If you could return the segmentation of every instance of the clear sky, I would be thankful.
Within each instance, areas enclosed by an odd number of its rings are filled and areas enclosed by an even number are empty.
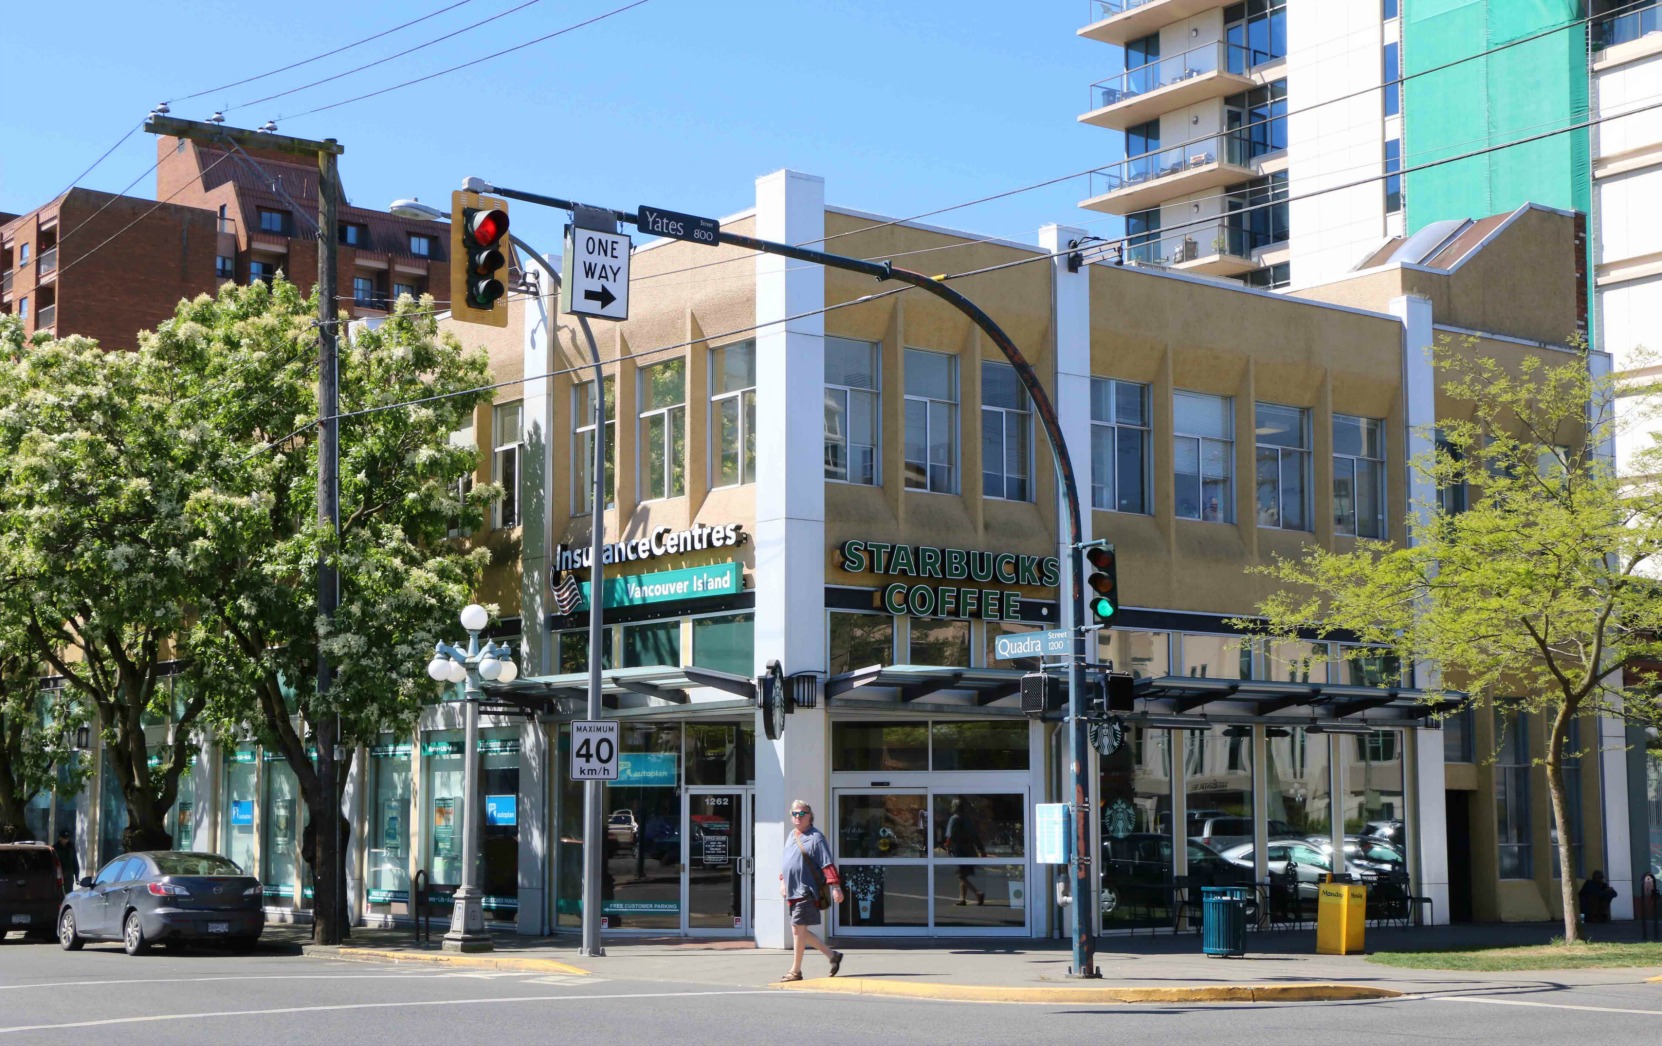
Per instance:
[[[458,0],[288,0],[275,4],[241,0],[82,0],[66,3],[1,0],[8,105],[0,108],[0,211],[25,212],[51,199],[161,99],[173,99],[173,115],[199,120],[227,108],[227,123],[252,127],[274,118],[283,132],[343,142],[342,177],[352,203],[383,208],[395,197],[414,195],[442,207],[465,175],[622,209],[648,204],[717,217],[752,205],[754,178],[784,166],[826,177],[828,202],[902,217],[1106,163],[1118,152],[1117,134],[1076,123],[1090,85],[1118,62],[1115,49],[1074,36],[1090,15],[1085,0],[657,0],[510,55],[417,85],[307,117],[298,114],[478,58],[609,11],[629,0],[537,0],[486,25],[369,69],[271,101],[230,109],[391,55],[523,4],[528,0],[464,0],[452,10],[332,57],[192,100],[183,97],[299,61],[453,4]],[[1107,232],[1101,216],[1075,207],[1087,188],[1083,178],[929,220],[958,229],[1032,242],[1040,225],[1059,221]],[[140,130],[80,183],[119,192],[155,159],[154,140]],[[515,229],[544,251],[558,251],[562,216],[515,204]],[[153,174],[129,191],[153,198]]]

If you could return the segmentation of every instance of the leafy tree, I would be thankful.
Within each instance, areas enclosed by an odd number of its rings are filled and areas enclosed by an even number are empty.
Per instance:
[[[476,450],[452,443],[452,432],[471,426],[476,405],[487,402],[488,364],[483,352],[465,353],[453,337],[439,335],[429,301],[402,305],[376,329],[355,329],[339,343],[341,412],[369,411],[340,423],[340,543],[317,524],[317,443],[308,427],[316,418],[314,305],[281,279],[272,286],[230,287],[187,304],[144,345],[162,368],[179,378],[193,417],[216,433],[218,458],[194,489],[185,515],[202,533],[211,568],[186,639],[211,720],[226,729],[246,727],[288,761],[308,811],[302,850],[316,869],[316,831],[330,803],[313,760],[316,743],[328,741],[337,716],[347,752],[388,730],[407,731],[435,692],[424,670],[436,639],[453,631],[455,612],[470,599],[488,555],[447,539],[452,526],[471,534],[496,488],[482,486],[462,498],[457,481],[476,467]],[[340,574],[340,606],[329,625],[317,614],[315,563],[323,549],[331,549]],[[314,680],[320,649],[335,668],[328,696],[319,697]],[[338,774],[337,808],[350,770],[350,755]],[[320,902],[316,914],[319,934],[333,915]]]
[[[0,641],[0,842],[32,836],[25,817],[28,804],[43,792],[55,794],[62,789],[78,789],[85,775],[74,763],[70,749],[74,729],[84,721],[75,702],[61,689],[42,691],[40,664],[26,635],[15,634]]]
[[[176,405],[157,393],[154,368],[143,353],[105,353],[88,339],[36,337],[27,343],[15,318],[0,321],[0,622],[27,641],[13,670],[21,673],[42,662],[63,679],[71,697],[83,702],[99,732],[129,815],[121,840],[129,849],[170,847],[164,820],[195,744],[191,734],[204,705],[197,697],[168,708],[171,690],[164,682],[169,660],[188,668],[191,654],[173,644],[186,622],[186,608],[205,580],[197,535],[183,512],[210,434],[175,414]],[[145,730],[146,718],[171,715],[175,727],[152,768]]]
[[[1512,365],[1476,354],[1472,346],[1443,343],[1435,352],[1447,396],[1469,408],[1469,416],[1440,419],[1443,445],[1409,465],[1413,473],[1441,489],[1463,486],[1471,492],[1468,509],[1450,512],[1437,503],[1415,504],[1410,547],[1363,540],[1351,552],[1308,547],[1299,560],[1281,559],[1261,571],[1286,586],[1259,606],[1266,632],[1291,639],[1304,629],[1323,636],[1346,631],[1411,663],[1438,667],[1447,685],[1468,691],[1479,707],[1536,713],[1549,725],[1545,763],[1557,840],[1566,940],[1580,941],[1570,820],[1563,775],[1565,760],[1581,755],[1567,744],[1572,720],[1597,713],[1646,723],[1656,721],[1655,678],[1621,669],[1662,656],[1662,592],[1653,580],[1662,556],[1662,493],[1652,481],[1619,476],[1595,447],[1613,432],[1616,384],[1591,374],[1584,359],[1554,365],[1531,355]],[[1658,474],[1641,464],[1635,474]]]

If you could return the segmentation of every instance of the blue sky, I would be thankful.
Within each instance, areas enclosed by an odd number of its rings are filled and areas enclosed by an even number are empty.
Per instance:
[[[341,170],[352,203],[378,207],[407,194],[442,206],[465,175],[627,210],[644,203],[712,216],[750,206],[755,176],[787,166],[826,177],[828,202],[900,217],[1107,163],[1119,149],[1112,132],[1076,124],[1091,82],[1108,74],[1118,59],[1114,49],[1073,36],[1088,14],[1086,0],[659,0],[483,65],[313,116],[296,114],[468,61],[610,10],[627,0],[542,0],[481,28],[329,84],[228,113],[228,122],[253,127],[273,117],[287,134],[337,138],[347,147]],[[53,197],[161,99],[173,99],[298,61],[446,6],[456,0],[254,3],[241,0],[99,1],[73,4],[9,3],[6,12],[8,105],[0,110],[0,211],[25,212]],[[350,69],[515,7],[526,0],[467,0],[454,10],[337,56],[173,106],[174,115],[195,119]],[[930,219],[953,228],[1031,241],[1045,222],[1082,223],[1101,217],[1075,207],[1086,186],[1082,179]],[[139,131],[80,184],[119,191],[154,160],[153,138]],[[543,250],[557,250],[562,216],[516,204],[515,228]],[[130,191],[153,197],[153,175]]]

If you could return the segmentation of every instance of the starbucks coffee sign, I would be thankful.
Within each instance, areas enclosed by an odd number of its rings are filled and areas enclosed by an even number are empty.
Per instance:
[[[843,571],[909,579],[888,583],[881,591],[881,607],[891,614],[922,617],[981,618],[992,620],[1021,620],[1023,593],[1002,586],[1052,588],[1059,584],[1060,564],[1057,558],[854,540],[849,540],[840,548]],[[947,584],[928,584],[923,581],[939,581]]]

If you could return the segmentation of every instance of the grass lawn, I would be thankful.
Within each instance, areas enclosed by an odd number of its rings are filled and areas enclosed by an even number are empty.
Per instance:
[[[1382,965],[1407,968],[1485,971],[1516,971],[1606,967],[1639,967],[1662,966],[1662,942],[1641,942],[1567,944],[1557,941],[1548,945],[1464,950],[1374,953],[1367,960]]]

